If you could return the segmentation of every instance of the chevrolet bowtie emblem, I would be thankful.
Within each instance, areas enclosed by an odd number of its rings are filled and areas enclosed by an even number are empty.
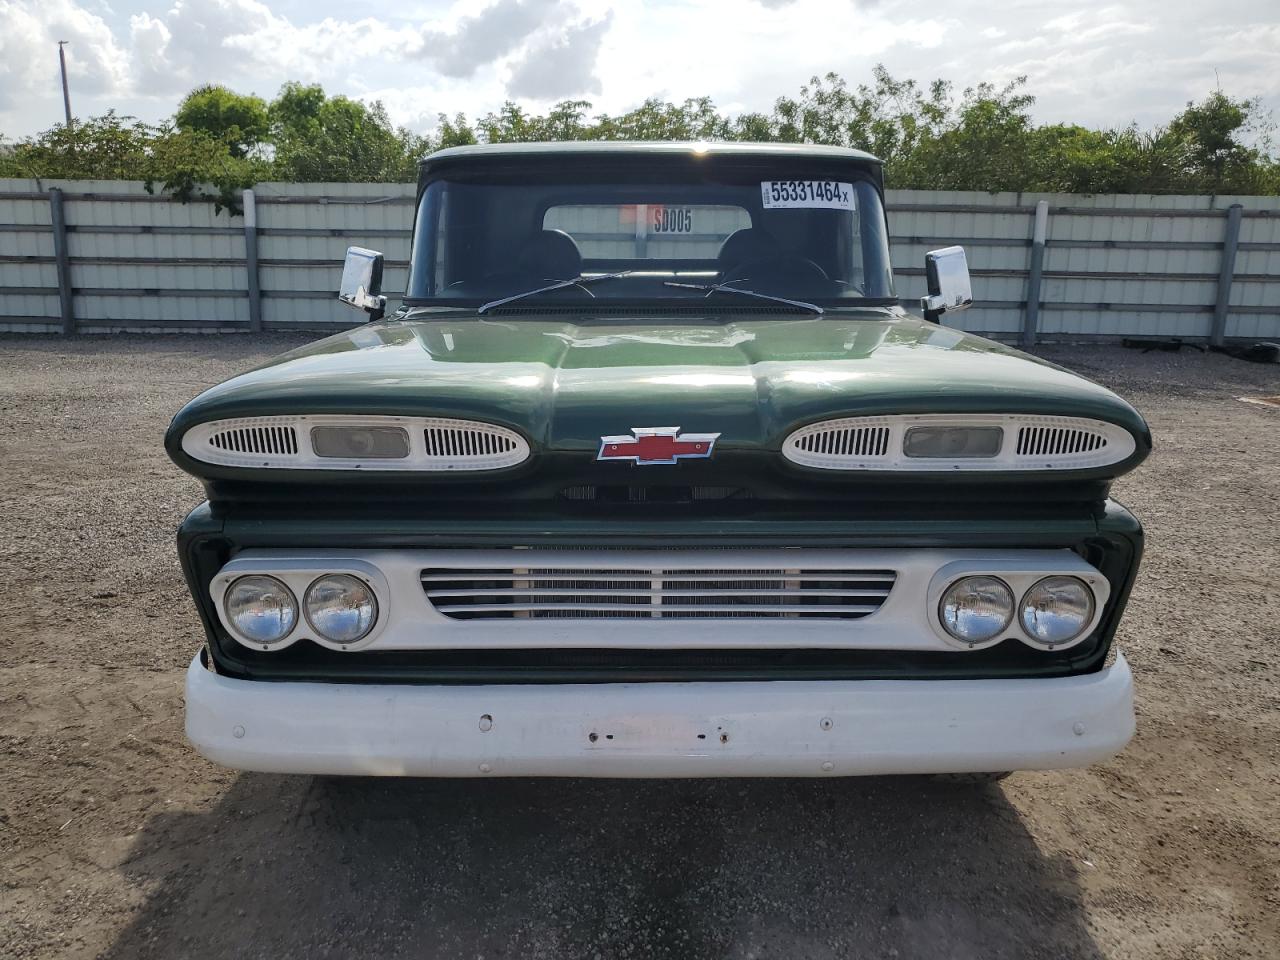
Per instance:
[[[632,435],[602,436],[597,461],[613,460],[628,461],[637,465],[676,464],[680,459],[699,458],[709,458],[720,434],[680,434],[680,427],[658,427],[644,428],[632,427]]]

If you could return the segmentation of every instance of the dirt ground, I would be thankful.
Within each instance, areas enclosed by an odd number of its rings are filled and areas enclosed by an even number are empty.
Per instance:
[[[202,388],[299,342],[296,337],[105,339],[0,338],[0,957],[456,957],[639,957],[1274,958],[1280,956],[1280,597],[1280,410],[1238,402],[1239,395],[1280,394],[1280,369],[1197,352],[1144,355],[1114,347],[1053,348],[1049,356],[1117,389],[1148,415],[1158,453],[1116,492],[1148,525],[1149,553],[1119,639],[1137,675],[1138,737],[1116,761],[1085,771],[1018,774],[994,787],[953,786],[916,778],[810,781],[337,781],[226,772],[197,757],[183,741],[181,681],[200,631],[176,563],[171,533],[202,492],[164,457],[160,437],[172,412]]]

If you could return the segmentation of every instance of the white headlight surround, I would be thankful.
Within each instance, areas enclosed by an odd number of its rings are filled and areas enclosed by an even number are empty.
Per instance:
[[[1091,418],[1021,414],[965,414],[902,414],[838,418],[810,423],[791,432],[783,441],[780,452],[786,460],[803,467],[829,471],[858,472],[1037,472],[1089,470],[1121,463],[1137,452],[1137,439],[1126,428]],[[943,451],[921,453],[919,441],[927,436],[940,437],[953,432],[975,431],[986,435],[987,443],[979,444],[980,456],[966,450],[950,457]],[[999,444],[990,444],[999,430]]]
[[[299,618],[299,608],[296,597],[286,584],[278,578],[267,574],[250,574],[236,578],[229,584],[222,598],[221,607],[228,628],[238,641],[248,646],[265,650],[279,647],[295,631]]]
[[[304,596],[303,610],[307,623],[316,634],[318,639],[343,648],[358,643],[369,635],[378,623],[379,607],[376,593],[368,582],[349,574],[337,573],[323,575],[310,584]]]
[[[261,470],[318,470],[331,471],[453,473],[495,471],[517,466],[532,458],[530,443],[514,429],[482,421],[431,417],[330,414],[249,417],[210,421],[190,427],[181,438],[182,451],[194,460],[211,465]]]
[[[1056,575],[1042,578],[1032,585],[1023,595],[1019,603],[1019,621],[1027,640],[1033,646],[1044,649],[1054,650],[1073,645],[1084,638],[1095,619],[1097,604],[1093,589],[1079,577]]]
[[[1007,583],[999,577],[987,575],[974,575],[957,578],[944,590],[938,604],[937,613],[938,621],[951,640],[970,649],[976,649],[992,645],[1005,638],[1013,621],[1016,610],[1014,593]]]

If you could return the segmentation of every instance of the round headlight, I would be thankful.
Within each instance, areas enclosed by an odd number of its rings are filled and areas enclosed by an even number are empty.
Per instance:
[[[223,602],[225,613],[230,624],[243,640],[255,644],[272,644],[284,639],[293,629],[298,619],[298,605],[292,593],[285,584],[273,577],[261,575],[249,575],[235,579],[226,592]]]
[[[1008,586],[1000,579],[988,576],[964,577],[952,584],[942,596],[939,608],[939,616],[943,627],[952,637],[969,644],[983,643],[995,638],[1008,627],[1012,620],[1014,611],[1014,598]]]
[[[319,636],[332,643],[347,644],[354,643],[367,635],[375,624],[378,613],[376,598],[370,586],[352,575],[334,574],[322,577],[313,582],[306,592],[305,607],[307,620]]]
[[[1092,590],[1079,578],[1067,576],[1053,576],[1042,579],[1032,586],[1023,597],[1021,605],[1021,620],[1023,628],[1032,640],[1042,645],[1051,646],[1066,643],[1077,638],[1094,618],[1095,606]]]

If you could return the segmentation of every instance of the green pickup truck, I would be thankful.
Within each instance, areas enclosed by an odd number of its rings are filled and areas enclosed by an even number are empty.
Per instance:
[[[942,323],[973,302],[964,250],[954,246],[926,254],[923,316],[903,310],[892,278],[880,161],[856,150],[798,145],[568,142],[443,149],[422,161],[407,285],[401,307],[385,318],[381,253],[349,249],[339,298],[369,313],[369,322],[285,355],[202,393],[176,414],[165,439],[172,460],[202,480],[208,497],[180,526],[178,552],[206,634],[186,682],[187,737],[208,758],[234,768],[294,773],[438,776],[829,776],[904,773],[985,773],[1088,765],[1117,753],[1134,732],[1131,671],[1111,645],[1143,552],[1141,524],[1108,496],[1110,483],[1149,455],[1150,430],[1125,400],[1069,371]]]

